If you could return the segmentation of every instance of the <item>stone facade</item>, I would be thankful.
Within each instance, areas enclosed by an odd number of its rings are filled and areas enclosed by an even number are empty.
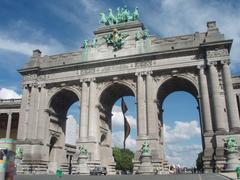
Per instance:
[[[123,96],[132,96],[136,97],[137,121],[137,144],[133,167],[136,171],[140,164],[140,149],[144,141],[148,141],[152,151],[152,165],[162,168],[165,162],[163,138],[163,130],[162,105],[166,96],[175,91],[185,91],[191,93],[199,103],[204,156],[203,154],[204,168],[205,173],[214,171],[216,166],[221,166],[225,163],[223,138],[230,134],[236,137],[240,145],[239,99],[239,94],[236,89],[240,89],[236,84],[233,89],[229,63],[229,56],[232,40],[226,40],[219,31],[215,22],[207,22],[207,32],[166,38],[159,38],[152,36],[146,38],[134,39],[137,32],[143,33],[144,26],[141,22],[135,21],[100,28],[94,32],[97,42],[96,46],[89,44],[83,47],[77,52],[67,53],[51,56],[42,56],[40,50],[34,50],[31,58],[24,68],[18,71],[23,77],[23,92],[20,111],[18,141],[24,152],[23,164],[34,165],[39,173],[44,173],[52,171],[58,167],[67,165],[68,161],[67,156],[68,152],[64,142],[64,137],[66,122],[66,114],[69,107],[76,101],[80,101],[80,115],[79,138],[76,143],[77,150],[80,145],[85,145],[89,153],[89,166],[102,165],[107,167],[109,173],[114,173],[115,162],[112,156],[111,111],[115,101]],[[107,34],[112,32],[113,28],[128,35],[121,50],[113,51],[112,47],[107,45],[103,37]],[[239,83],[239,78],[235,77],[233,81]]]

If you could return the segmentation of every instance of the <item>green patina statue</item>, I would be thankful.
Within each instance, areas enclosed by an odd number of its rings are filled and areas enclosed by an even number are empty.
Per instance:
[[[95,38],[93,38],[92,43],[92,47],[95,48],[96,48],[97,43],[97,39]]]
[[[83,43],[82,47],[85,49],[88,47],[88,40],[84,40]]]
[[[143,39],[147,39],[149,36],[149,30],[148,29],[144,29],[143,34]]]
[[[236,169],[237,179],[240,179],[240,167],[237,167]]]
[[[141,150],[141,154],[142,156],[151,155],[151,150],[148,142],[145,141],[142,145]]]
[[[112,9],[109,9],[109,14],[107,19],[108,21],[109,26],[110,25],[117,24],[118,23],[117,19],[113,14]]]
[[[99,23],[102,24],[109,25],[108,22],[106,15],[104,13],[100,13],[100,19]]]
[[[142,33],[139,31],[138,30],[135,34],[135,40],[138,41],[142,38]]]
[[[132,16],[134,22],[135,21],[139,19],[139,12],[138,7],[135,7],[135,9]]]
[[[105,26],[116,24],[122,23],[124,22],[135,21],[139,19],[139,11],[137,6],[133,12],[131,12],[128,10],[126,5],[122,8],[118,7],[117,10],[116,15],[114,15],[112,9],[109,9],[108,11],[108,15],[107,17],[104,13],[100,13],[100,19],[99,23],[102,24],[107,25]]]
[[[88,152],[85,146],[84,145],[80,145],[79,150],[80,151],[79,156],[83,156],[82,155],[86,156],[88,153]]]
[[[122,46],[125,42],[126,37],[128,37],[128,34],[119,32],[118,31],[117,29],[113,29],[113,32],[108,34],[103,37],[105,39],[108,46],[113,46],[113,51],[116,51],[122,48]]]
[[[228,137],[225,141],[225,149],[226,151],[231,153],[236,152],[238,152],[237,147],[237,143],[235,138],[233,137]]]
[[[22,148],[18,147],[16,147],[16,153],[15,158],[18,159],[22,159],[23,155],[23,153]]]

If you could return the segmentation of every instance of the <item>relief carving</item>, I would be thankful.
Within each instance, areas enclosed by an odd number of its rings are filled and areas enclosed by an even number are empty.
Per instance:
[[[145,67],[152,66],[153,62],[152,64],[152,61],[143,61],[141,62],[137,62],[135,63],[135,67]]]
[[[207,58],[212,58],[217,57],[228,56],[228,49],[217,49],[213,50],[208,50],[207,53]]]
[[[82,75],[91,74],[95,73],[95,68],[91,68],[87,69],[83,69],[79,71],[79,74]]]

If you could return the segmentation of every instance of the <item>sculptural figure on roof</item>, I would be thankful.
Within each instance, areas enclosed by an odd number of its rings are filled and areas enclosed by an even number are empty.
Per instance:
[[[99,23],[102,24],[106,25],[105,26],[117,24],[125,22],[134,21],[138,20],[139,18],[139,12],[138,7],[135,8],[133,12],[131,12],[128,10],[126,5],[122,8],[118,7],[116,11],[116,14],[113,13],[112,9],[109,9],[108,11],[108,15],[107,17],[104,13],[100,13],[100,19]]]
[[[110,25],[117,24],[117,19],[113,14],[112,9],[109,9],[109,14],[107,19],[108,21],[109,26]]]
[[[99,23],[102,24],[108,25],[108,21],[106,15],[104,13],[100,13],[100,19]]]

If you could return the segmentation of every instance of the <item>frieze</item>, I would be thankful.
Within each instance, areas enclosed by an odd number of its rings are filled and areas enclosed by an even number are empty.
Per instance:
[[[135,67],[145,67],[152,66],[153,62],[151,61],[142,61],[140,62],[135,62]]]
[[[207,57],[210,58],[220,57],[224,56],[228,56],[228,49],[216,49],[214,50],[208,50],[207,53]]]
[[[95,68],[88,68],[90,69],[85,69],[79,70],[79,75],[83,75],[96,73],[95,72]]]
[[[24,81],[30,81],[38,79],[37,78],[37,74],[28,74],[23,77]]]
[[[125,64],[115,65],[102,67],[96,68],[97,73],[98,72],[103,72],[101,73],[114,71],[118,70],[122,70],[129,69],[133,67],[132,63],[128,64]]]

